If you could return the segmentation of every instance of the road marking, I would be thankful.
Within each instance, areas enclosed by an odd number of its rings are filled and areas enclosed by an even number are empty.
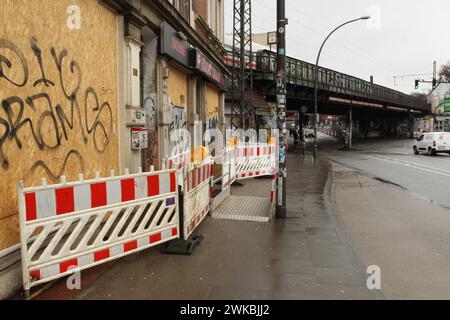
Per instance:
[[[434,173],[434,174],[443,176],[450,177],[450,171],[433,167],[428,166],[415,163],[402,160],[383,157],[370,156],[371,158],[399,165],[420,170],[427,172]]]
[[[419,163],[399,159],[395,158],[391,158],[384,156],[376,156],[376,157],[385,159],[393,161],[397,161],[397,162],[406,164],[418,167],[422,167],[428,169],[434,170],[436,171],[440,171],[444,173],[449,173],[450,175],[450,170],[443,169],[427,165]]]
[[[338,139],[324,134],[319,134],[321,135],[318,135],[319,140],[322,139],[328,140],[336,142],[337,140]]]

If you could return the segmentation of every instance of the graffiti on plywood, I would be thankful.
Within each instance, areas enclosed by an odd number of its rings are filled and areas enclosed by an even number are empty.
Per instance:
[[[13,95],[0,97],[1,101],[0,126],[0,167],[4,170],[8,170],[12,161],[20,160],[15,152],[20,151],[26,152],[27,147],[34,144],[39,150],[54,150],[63,149],[68,142],[71,134],[75,132],[81,134],[84,145],[91,144],[98,153],[103,153],[109,143],[112,131],[113,121],[112,109],[108,101],[100,101],[96,90],[91,86],[82,91],[81,84],[83,79],[81,67],[75,59],[70,57],[68,50],[51,47],[46,53],[40,48],[37,39],[33,37],[29,45],[35,59],[26,59],[24,53],[13,41],[6,39],[0,39],[0,81],[4,81],[17,88],[33,88],[37,90],[27,90],[24,95]],[[31,172],[38,167],[42,167],[51,178],[58,178],[64,171],[68,158],[73,157],[83,166],[83,158],[77,150],[72,149],[67,151],[61,167],[54,171],[49,168],[49,164],[43,160],[36,161],[30,168]],[[57,75],[56,79],[50,79],[43,63],[44,58],[49,60]],[[46,89],[48,88],[59,89],[63,94],[63,100],[56,100]],[[39,76],[36,80],[30,78],[30,68],[37,68]],[[9,149],[5,150],[8,143]]]

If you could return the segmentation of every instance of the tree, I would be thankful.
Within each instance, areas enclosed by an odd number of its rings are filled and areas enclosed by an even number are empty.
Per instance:
[[[439,72],[439,76],[444,80],[446,81],[450,81],[450,61],[446,64],[441,66],[441,68]]]
[[[415,92],[411,93],[411,96],[413,96],[426,102],[428,102],[428,96],[424,93]]]

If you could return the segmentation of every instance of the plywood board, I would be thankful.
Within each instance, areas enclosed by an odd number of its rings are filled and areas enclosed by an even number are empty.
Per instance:
[[[69,181],[77,179],[79,173],[83,173],[85,178],[93,178],[97,170],[105,177],[113,169],[118,171],[117,100],[117,26],[116,15],[94,0],[17,0],[13,1],[1,0],[0,18],[1,23],[0,34],[0,128],[0,250],[19,241],[18,231],[16,186],[17,180],[24,180],[26,186],[39,185],[42,177],[47,178],[49,183],[57,182],[63,174]]]
[[[207,109],[208,113],[207,118],[207,128],[217,128],[218,118],[219,114],[220,96],[219,91],[213,86],[209,84],[208,83],[207,90]]]
[[[175,68],[169,67],[168,89],[168,93],[170,100],[171,104],[180,107],[186,107],[187,95],[187,75]]]

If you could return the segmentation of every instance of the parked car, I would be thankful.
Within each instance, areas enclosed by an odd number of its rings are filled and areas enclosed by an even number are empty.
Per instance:
[[[438,153],[446,153],[450,154],[450,133],[446,132],[435,132],[433,133],[425,133],[421,135],[414,144],[413,150],[416,155],[420,153],[426,153],[429,155],[434,155]]]

